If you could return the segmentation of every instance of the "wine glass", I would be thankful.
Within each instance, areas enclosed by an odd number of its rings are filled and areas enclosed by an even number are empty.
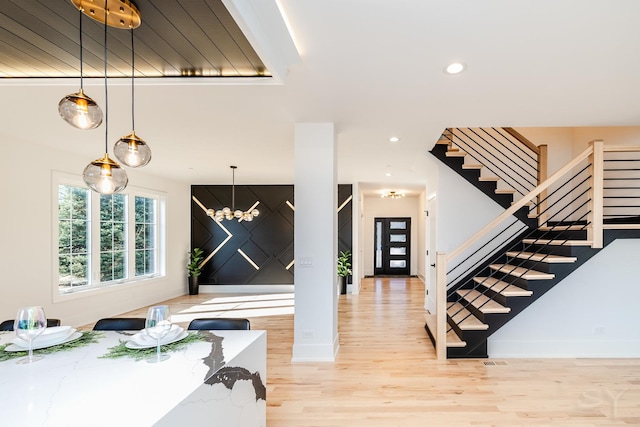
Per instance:
[[[47,321],[43,307],[38,306],[19,308],[14,324],[14,330],[17,337],[23,340],[28,341],[29,345],[29,352],[27,357],[18,360],[17,363],[20,364],[32,363],[40,360],[45,356],[39,355],[33,356],[33,348],[32,341],[44,331],[47,326]]]
[[[157,363],[165,360],[171,357],[167,354],[161,354],[161,347],[160,343],[162,338],[166,336],[171,328],[170,314],[168,305],[151,306],[147,313],[145,332],[152,338],[156,339],[157,343],[157,349],[156,356],[147,359],[147,362],[152,363]]]

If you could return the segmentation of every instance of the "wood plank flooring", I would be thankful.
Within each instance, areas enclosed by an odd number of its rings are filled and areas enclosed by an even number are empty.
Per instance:
[[[335,363],[290,363],[293,340],[293,314],[249,316],[252,312],[226,295],[205,294],[181,297],[168,301],[174,314],[207,316],[209,306],[212,314],[251,318],[251,328],[268,330],[268,371],[267,418],[269,427],[328,426],[597,426],[640,425],[640,359],[559,359],[453,360],[438,362],[424,328],[424,286],[419,279],[365,279],[360,295],[341,295],[339,303],[340,350]],[[290,306],[286,294],[271,299],[284,311]],[[121,316],[145,316],[146,307]],[[252,304],[257,307],[266,301],[258,298]],[[183,317],[179,322],[185,326],[189,318]]]

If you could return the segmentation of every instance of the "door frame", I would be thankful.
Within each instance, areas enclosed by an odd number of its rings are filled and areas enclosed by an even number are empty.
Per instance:
[[[374,217],[373,222],[374,228],[373,232],[374,236],[373,241],[373,271],[374,275],[392,275],[396,274],[404,276],[411,276],[411,254],[412,236],[411,223],[412,218],[409,216],[395,216],[393,217]],[[393,272],[389,266],[391,255],[388,255],[385,259],[385,255],[391,246],[387,240],[387,237],[392,231],[390,224],[395,221],[397,222],[401,221],[406,223],[406,228],[402,230],[406,236],[406,240],[402,246],[406,248],[406,253],[401,257],[406,261],[406,265],[402,272]],[[383,224],[382,235],[384,249],[382,251],[381,267],[377,268],[377,250],[376,246],[377,242],[377,225],[380,221]]]

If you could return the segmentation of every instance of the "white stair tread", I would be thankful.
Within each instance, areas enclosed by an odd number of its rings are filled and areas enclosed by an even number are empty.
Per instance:
[[[515,194],[515,190],[511,189],[496,189],[495,192],[497,194]]]
[[[540,253],[524,252],[507,252],[507,256],[522,259],[534,261],[538,262],[551,263],[573,263],[578,259],[575,257],[571,257]]]
[[[584,225],[555,225],[553,226],[543,226],[539,227],[540,232],[541,231],[556,231],[577,230],[586,230],[586,226]]]
[[[483,165],[479,164],[463,164],[462,167],[462,169],[479,169],[483,168]]]
[[[538,239],[523,239],[523,243],[528,244],[550,245],[561,246],[591,246],[593,241],[583,240],[560,240]]]
[[[454,151],[450,150],[445,153],[446,157],[463,157],[467,155],[467,153],[463,151],[454,150],[456,151]]]
[[[489,177],[481,177],[477,178],[482,182],[485,181],[490,182],[495,181],[499,181],[500,179],[499,177],[491,176]]]
[[[460,303],[449,302],[447,312],[452,319],[458,326],[462,330],[487,330],[489,326],[476,317]]]
[[[523,289],[519,287],[500,280],[494,277],[479,277],[477,276],[472,279],[476,282],[506,297],[511,297],[530,296],[534,293],[532,291]]]
[[[466,342],[461,340],[460,338],[453,329],[449,329],[446,334],[446,347],[466,347]],[[429,330],[431,334],[435,337],[437,328],[436,325],[436,316],[428,312],[424,316],[425,318],[426,326]],[[451,326],[447,324],[447,328],[451,328]]]
[[[546,273],[538,271],[515,266],[508,264],[493,264],[489,267],[494,270],[499,271],[502,273],[506,273],[512,276],[519,277],[528,280],[539,280],[552,279],[556,276],[550,273]]]
[[[447,347],[452,347],[461,348],[466,347],[466,342],[461,340],[459,336],[457,335],[453,329],[452,329],[447,332],[446,339],[446,343]]]
[[[456,293],[467,301],[481,312],[485,314],[494,313],[510,313],[510,308],[504,306],[478,291],[471,289],[459,289]]]

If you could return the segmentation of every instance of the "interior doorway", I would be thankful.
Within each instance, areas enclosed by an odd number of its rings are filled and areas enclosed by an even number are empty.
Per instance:
[[[411,218],[405,217],[395,217],[391,218],[374,218],[374,275],[410,275],[411,222]]]

